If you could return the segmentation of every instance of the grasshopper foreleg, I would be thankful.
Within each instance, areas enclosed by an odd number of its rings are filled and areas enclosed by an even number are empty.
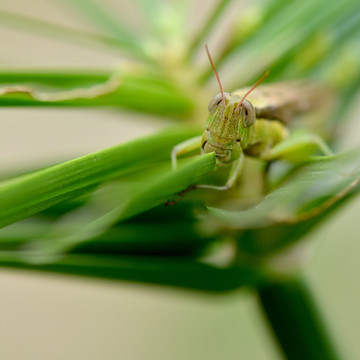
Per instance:
[[[175,170],[177,166],[177,156],[201,148],[201,142],[202,136],[198,136],[189,139],[175,146],[172,150],[171,156],[172,166],[173,170]]]
[[[244,162],[244,155],[245,154],[241,153],[239,158],[232,165],[232,167],[230,171],[228,179],[225,185],[221,186],[216,186],[204,184],[205,185],[196,185],[196,188],[206,189],[219,190],[228,190],[232,188],[236,181],[239,177],[242,171]]]

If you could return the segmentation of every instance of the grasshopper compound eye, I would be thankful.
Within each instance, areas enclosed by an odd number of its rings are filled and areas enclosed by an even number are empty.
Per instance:
[[[243,116],[242,115],[243,121],[243,127],[247,128],[254,124],[254,123],[256,119],[256,115],[255,110],[252,104],[247,100],[243,100],[242,102],[241,109]]]
[[[208,109],[210,114],[213,114],[217,108],[222,102],[223,97],[221,96],[225,95],[224,96],[225,99],[228,94],[229,96],[229,93],[224,93],[223,95],[220,93],[216,95],[210,100],[210,101],[208,105]]]

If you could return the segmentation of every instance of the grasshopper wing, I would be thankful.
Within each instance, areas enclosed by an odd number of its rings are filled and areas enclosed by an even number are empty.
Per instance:
[[[265,119],[278,120],[287,125],[294,116],[322,107],[329,103],[333,97],[332,91],[325,86],[314,83],[298,81],[292,82],[283,82],[266,85],[261,85],[252,91],[247,98],[254,106],[256,111],[256,117]],[[232,93],[243,97],[249,88],[241,88]]]

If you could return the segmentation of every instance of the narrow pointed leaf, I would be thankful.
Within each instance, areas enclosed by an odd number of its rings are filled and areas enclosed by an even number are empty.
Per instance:
[[[121,47],[117,38],[103,35],[93,32],[84,31],[61,25],[48,21],[34,18],[2,10],[0,13],[1,26],[6,26],[20,30],[24,30],[39,34],[39,35],[53,38],[68,42],[79,44],[85,46],[110,47],[121,51]]]
[[[94,189],[99,183],[113,179],[118,176],[142,166],[158,161],[169,159],[172,147],[177,143],[191,136],[195,131],[177,130],[159,134],[120,145],[88,155],[26,175],[0,182],[0,227],[7,225],[37,213],[53,205],[73,198]]]
[[[199,262],[189,259],[179,259],[155,257],[146,257],[91,255],[78,255],[72,254],[54,262],[53,264],[31,265],[22,262],[20,258],[15,254],[11,253],[0,253],[0,266],[30,270],[68,274],[106,279],[137,282],[170,286],[210,292],[221,292],[234,290],[247,285],[257,285],[265,281],[265,275],[261,270],[243,266],[233,266],[221,268]]]
[[[0,73],[0,106],[112,106],[129,108],[138,111],[155,113],[161,115],[172,115],[181,116],[188,115],[194,108],[193,100],[161,76],[140,72],[125,72],[121,74],[114,74],[110,72],[46,72],[34,73],[13,71]]]
[[[70,1],[68,0],[67,3],[78,12],[81,16],[86,18],[93,24],[101,30],[103,30],[112,36],[118,39],[119,46],[120,46],[135,56],[144,60],[149,59],[142,45],[141,40],[134,36],[133,32],[122,24],[124,23],[120,19],[121,14],[115,14],[108,9],[105,5],[100,2],[92,0],[84,0]]]
[[[210,209],[215,217],[228,226],[235,229],[243,229],[258,228],[279,223],[286,223],[290,224],[299,222],[313,217],[320,214],[325,211],[348,194],[351,193],[355,194],[354,190],[358,189],[357,186],[360,180],[360,150],[350,152],[320,159],[305,166],[286,184],[268,194],[259,204],[246,210],[238,211],[230,211],[218,209]]]
[[[125,186],[114,184],[105,189],[86,207],[75,214],[75,217],[84,219],[77,229],[73,227],[67,232],[68,224],[62,222],[56,227],[41,241],[30,242],[26,248],[31,258],[35,252],[39,255],[39,261],[48,261],[58,254],[66,252],[79,245],[103,234],[119,221],[123,221],[159,205],[164,205],[170,200],[177,199],[180,192],[197,183],[202,176],[214,169],[216,156],[213,153],[187,160],[174,171],[169,164],[157,166],[153,169],[138,173],[131,177],[130,184]]]

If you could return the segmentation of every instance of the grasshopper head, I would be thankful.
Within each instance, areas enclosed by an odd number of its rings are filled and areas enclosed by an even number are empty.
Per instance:
[[[239,125],[239,127],[247,128],[254,124],[256,119],[256,115],[255,110],[252,104],[247,99],[243,99],[237,95],[233,95],[229,93],[224,93],[225,105],[222,100],[222,95],[223,94],[219,93],[212,98],[209,103],[208,106],[210,117],[223,118],[224,122],[228,120],[232,122],[234,117]]]
[[[232,162],[238,158],[243,148],[247,147],[248,135],[248,130],[254,123],[256,118],[254,106],[248,100],[244,99],[237,95],[233,95],[229,93],[224,93],[224,100],[221,94],[216,95],[209,103],[209,117],[202,141],[202,149],[203,153],[215,152],[219,165],[225,165]]]

